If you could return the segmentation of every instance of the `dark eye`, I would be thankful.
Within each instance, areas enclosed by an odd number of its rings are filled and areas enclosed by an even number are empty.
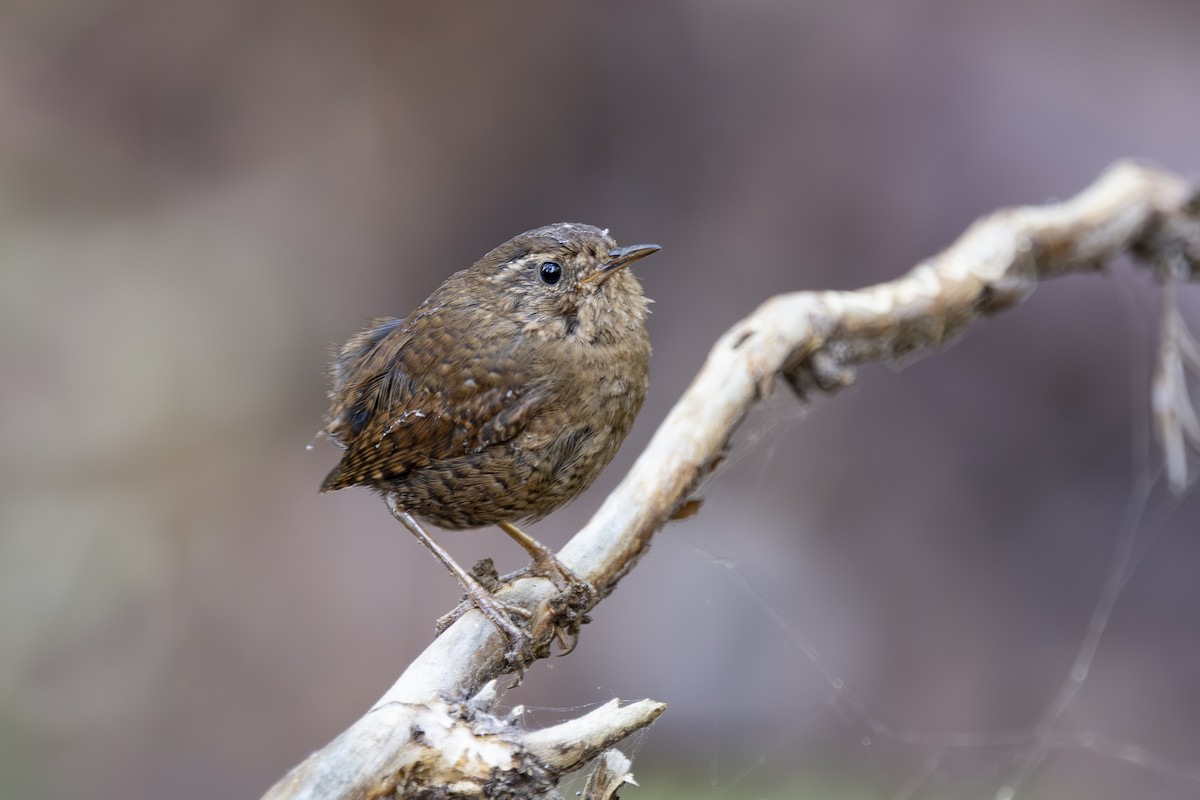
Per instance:
[[[558,263],[549,261],[541,263],[539,274],[542,282],[548,285],[554,285],[560,281],[562,274],[562,268]]]

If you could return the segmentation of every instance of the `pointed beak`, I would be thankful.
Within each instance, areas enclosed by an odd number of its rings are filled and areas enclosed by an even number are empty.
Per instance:
[[[661,246],[654,244],[643,244],[617,248],[610,251],[608,261],[604,263],[599,270],[586,278],[581,282],[588,283],[599,280],[605,280],[617,271],[628,266],[633,263],[660,250]]]

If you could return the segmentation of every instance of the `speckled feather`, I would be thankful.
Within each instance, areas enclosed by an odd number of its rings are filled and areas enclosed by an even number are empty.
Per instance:
[[[527,232],[494,249],[469,269],[454,274],[405,319],[377,318],[336,352],[332,365],[331,405],[323,432],[346,451],[323,484],[322,492],[361,484],[395,496],[403,508],[446,529],[462,529],[497,523],[539,519],[583,492],[614,456],[641,407],[648,384],[649,341],[644,322],[648,307],[639,282],[627,269],[603,270],[617,245],[605,232],[586,225],[563,223]],[[556,285],[545,285],[538,272],[545,262],[561,264],[562,278]]]

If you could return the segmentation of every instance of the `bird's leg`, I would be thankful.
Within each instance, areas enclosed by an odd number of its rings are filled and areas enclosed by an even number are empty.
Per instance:
[[[584,610],[590,607],[594,601],[595,591],[589,583],[580,578],[557,558],[552,551],[511,523],[501,522],[497,525],[524,549],[534,559],[528,574],[551,580],[559,591],[571,598],[568,602],[581,604]],[[579,622],[575,621],[565,626],[556,627],[555,636],[561,649],[560,655],[566,655],[573,651],[578,641]]]
[[[588,585],[562,563],[552,551],[511,523],[501,522],[497,525],[524,549],[533,559],[531,574],[540,577],[544,577],[552,581],[558,589],[563,590],[581,584]]]
[[[394,495],[388,495],[386,501],[390,513],[421,541],[426,547],[456,578],[472,603],[497,627],[506,638],[513,652],[524,648],[529,644],[529,636],[511,620],[510,613],[517,613],[527,617],[529,612],[502,603],[487,591],[477,580],[454,561],[447,551],[434,541],[424,528],[410,513],[399,506]]]

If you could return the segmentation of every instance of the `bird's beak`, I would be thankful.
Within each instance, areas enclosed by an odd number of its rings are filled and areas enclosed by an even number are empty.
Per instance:
[[[661,249],[660,245],[652,244],[642,244],[616,248],[610,251],[608,260],[594,273],[583,279],[582,283],[605,280],[619,270]]]

